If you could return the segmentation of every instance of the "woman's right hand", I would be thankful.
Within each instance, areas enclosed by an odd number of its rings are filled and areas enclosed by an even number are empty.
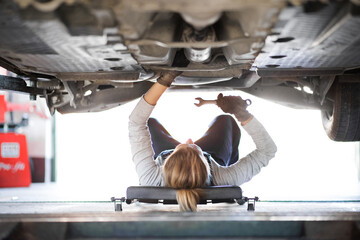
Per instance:
[[[217,105],[226,113],[234,114],[234,115],[240,122],[244,122],[250,119],[253,116],[247,111],[247,107],[251,104],[247,103],[252,101],[248,100],[244,100],[239,96],[225,96],[224,97],[222,93],[220,93],[217,98]]]

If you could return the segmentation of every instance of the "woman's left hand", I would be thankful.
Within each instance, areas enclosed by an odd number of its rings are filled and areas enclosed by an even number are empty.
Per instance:
[[[178,71],[166,71],[161,73],[159,78],[157,80],[158,83],[164,86],[169,87],[170,87],[172,83],[176,77],[182,74],[182,72]]]

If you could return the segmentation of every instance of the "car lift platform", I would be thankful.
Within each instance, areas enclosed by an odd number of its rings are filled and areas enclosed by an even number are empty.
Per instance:
[[[197,212],[180,212],[177,204],[152,204],[135,201],[125,206],[121,212],[114,211],[114,203],[109,199],[105,201],[71,201],[62,199],[58,197],[47,200],[41,199],[42,195],[38,193],[38,200],[27,200],[20,197],[26,195],[25,191],[33,193],[37,191],[35,183],[30,189],[17,189],[19,199],[11,199],[16,190],[12,190],[12,195],[2,192],[0,203],[0,239],[10,236],[14,239],[28,239],[21,238],[21,234],[31,234],[39,239],[116,239],[120,238],[131,239],[226,239],[302,239],[333,239],[337,240],[350,239],[360,239],[360,200],[332,201],[290,201],[260,200],[256,206],[256,211],[248,211],[246,205],[231,204],[226,202],[218,203],[199,204]]]

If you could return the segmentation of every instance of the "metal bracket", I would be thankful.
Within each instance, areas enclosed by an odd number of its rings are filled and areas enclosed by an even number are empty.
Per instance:
[[[143,46],[152,45],[159,46],[165,48],[210,48],[208,47],[215,48],[221,48],[229,46],[233,44],[241,43],[244,44],[251,44],[255,42],[259,42],[263,40],[263,38],[261,37],[241,37],[234,39],[221,41],[217,41],[191,42],[183,42],[177,41],[169,42],[153,39],[130,40],[126,40],[125,43],[127,45],[138,45]]]
[[[323,105],[327,94],[330,88],[333,84],[336,76],[321,76],[319,83],[320,97],[320,104]]]
[[[125,202],[126,198],[125,200],[125,197],[119,198],[111,197],[111,201],[115,203],[114,204],[115,211],[122,211],[122,203]]]
[[[83,94],[77,94],[78,89],[77,91],[76,83],[74,82],[65,82],[67,81],[63,82],[65,89],[67,90],[70,97],[70,106],[76,109],[77,107],[78,98],[84,97],[83,96]]]
[[[247,210],[250,211],[255,211],[255,202],[260,200],[259,199],[257,196],[253,198],[249,198],[245,197],[245,200],[248,204]]]

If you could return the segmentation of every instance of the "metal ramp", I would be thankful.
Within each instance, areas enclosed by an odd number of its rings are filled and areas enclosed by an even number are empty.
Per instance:
[[[178,212],[178,205],[168,205],[139,203],[125,206],[123,212],[115,212],[113,202],[109,201],[89,202],[74,202],[1,202],[0,207],[0,239],[254,239],[342,239],[360,239],[360,201],[346,201],[280,202],[260,201],[255,212],[248,212],[246,206],[223,203],[215,204],[199,205],[197,213]]]

